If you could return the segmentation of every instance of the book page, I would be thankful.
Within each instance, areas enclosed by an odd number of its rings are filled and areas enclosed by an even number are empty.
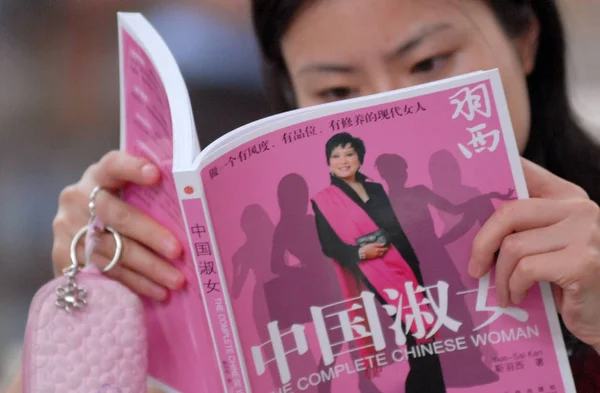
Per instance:
[[[535,286],[522,306],[502,309],[496,303],[493,273],[478,281],[466,274],[473,237],[495,210],[508,200],[528,197],[499,75],[495,70],[458,82],[426,87],[418,94],[402,95],[365,107],[309,118],[268,133],[246,137],[238,146],[204,165],[201,173],[223,273],[220,283],[226,285],[252,390],[258,392],[455,392],[459,393],[520,391],[575,392],[553,302],[547,285]],[[350,136],[353,144],[335,144],[336,138]],[[359,254],[359,244],[369,246],[369,256]],[[328,143],[333,143],[332,154],[326,155]],[[360,180],[356,189],[347,180]]]
[[[161,182],[153,187],[130,185],[123,190],[123,200],[143,211],[171,231],[186,249],[189,244],[172,173],[173,139],[171,112],[165,88],[153,63],[145,51],[125,29],[121,29],[122,89],[124,139],[123,149],[134,155],[144,157],[157,165],[161,171]],[[218,381],[218,370],[212,350],[212,345],[193,260],[192,254],[186,251],[180,259],[169,261],[184,273],[187,283],[184,289],[170,292],[168,302],[160,303],[145,299],[146,313],[148,327],[149,361],[149,371],[152,377],[162,383],[183,392],[216,391],[212,380]]]

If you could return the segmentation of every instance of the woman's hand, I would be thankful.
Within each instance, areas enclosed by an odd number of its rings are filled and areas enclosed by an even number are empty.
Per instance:
[[[494,264],[494,253],[499,250],[496,266],[496,291],[501,306],[521,304],[529,289],[537,282],[552,282],[557,307],[567,328],[582,341],[600,350],[600,209],[581,188],[558,177],[531,162],[523,160],[525,175],[531,199],[509,201],[501,206],[482,228],[474,240],[469,272],[478,278],[488,273]]]
[[[120,233],[123,240],[123,252],[118,264],[106,274],[124,284],[137,293],[159,300],[165,300],[168,295],[167,289],[178,289],[183,286],[185,278],[180,271],[152,251],[169,258],[177,258],[182,252],[182,247],[174,236],[166,229],[137,209],[123,202],[117,196],[105,190],[116,191],[129,182],[141,185],[154,185],[160,180],[160,170],[145,159],[132,156],[122,152],[114,151],[107,154],[97,163],[89,167],[78,182],[65,188],[60,194],[58,211],[53,223],[54,239],[52,258],[56,274],[60,274],[64,268],[70,265],[70,246],[76,232],[89,222],[89,196],[95,185],[104,188],[97,194],[95,212],[100,220]],[[115,245],[110,234],[103,234],[91,259],[101,268],[107,265],[114,255]],[[78,261],[84,261],[84,241],[78,245]]]
[[[388,248],[384,244],[378,243],[371,243],[373,244],[368,244],[362,247],[362,249],[364,253],[364,259],[367,260],[378,258],[381,258],[387,252]]]

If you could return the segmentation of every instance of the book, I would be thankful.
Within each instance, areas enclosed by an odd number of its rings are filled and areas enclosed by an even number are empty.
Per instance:
[[[145,300],[149,342],[149,372],[153,383],[166,392],[248,393],[331,392],[536,392],[555,393],[576,392],[557,313],[548,283],[536,285],[522,304],[501,309],[496,302],[493,271],[479,280],[468,276],[467,267],[475,234],[496,209],[508,200],[529,198],[498,69],[484,70],[409,88],[300,109],[261,119],[233,130],[201,150],[185,82],[169,49],[144,17],[136,13],[119,13],[121,92],[121,149],[155,162],[162,170],[161,184],[150,187],[127,185],[122,198],[170,229],[186,247],[182,258],[170,261],[187,276],[187,288],[172,293],[166,304]]]

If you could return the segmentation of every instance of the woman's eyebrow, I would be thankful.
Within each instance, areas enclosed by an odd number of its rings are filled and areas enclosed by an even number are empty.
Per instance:
[[[389,55],[387,57],[388,60],[394,59],[398,59],[406,56],[412,51],[416,49],[420,45],[428,38],[434,35],[439,34],[453,27],[450,23],[439,23],[433,25],[422,28],[421,31],[414,36],[404,41]]]
[[[310,64],[300,68],[295,74],[300,74],[309,72],[342,73],[350,73],[355,72],[355,67],[350,66],[346,65],[331,63],[317,63],[313,64]]]

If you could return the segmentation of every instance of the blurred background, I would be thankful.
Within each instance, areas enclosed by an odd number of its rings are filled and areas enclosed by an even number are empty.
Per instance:
[[[58,194],[65,186],[78,180],[84,169],[109,150],[118,148],[119,119],[116,11],[142,11],[163,37],[173,52],[188,84],[197,125],[204,143],[229,130],[270,113],[262,88],[259,59],[250,24],[248,0],[0,0],[0,392],[17,370],[29,303],[36,290],[52,277],[51,263],[52,221],[56,212]],[[596,0],[562,0],[562,9],[568,32],[570,89],[575,110],[592,134],[600,138],[600,53],[597,42],[600,35],[600,3]]]

